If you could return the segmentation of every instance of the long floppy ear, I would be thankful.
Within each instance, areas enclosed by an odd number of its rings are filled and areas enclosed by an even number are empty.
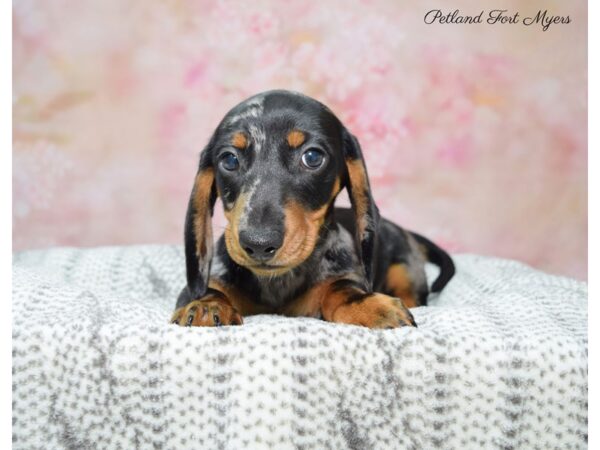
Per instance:
[[[208,285],[213,252],[212,217],[217,196],[214,168],[212,164],[212,145],[210,144],[201,152],[199,167],[189,201],[185,222],[185,249],[187,280],[187,287],[192,301],[205,295]]]
[[[365,274],[368,289],[372,291],[374,274],[374,252],[379,230],[379,212],[372,196],[366,168],[360,146],[356,138],[344,128],[343,135],[344,156],[347,172],[346,185],[356,220],[356,230],[355,237]]]

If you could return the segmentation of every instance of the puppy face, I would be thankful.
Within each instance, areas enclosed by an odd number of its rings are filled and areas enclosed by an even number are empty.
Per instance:
[[[218,195],[222,198],[228,225],[225,231],[225,240],[229,254],[238,263],[260,276],[273,276],[294,268],[307,259],[313,251],[327,215],[341,187],[344,167],[342,132],[343,127],[334,115],[322,105],[310,98],[289,93],[269,93],[250,98],[230,111],[220,125],[215,135],[212,158]]]
[[[227,251],[234,261],[261,276],[276,276],[296,267],[308,258],[318,244],[335,199],[341,188],[347,188],[356,218],[356,246],[362,261],[366,286],[372,286],[373,251],[377,233],[379,214],[371,196],[367,174],[359,144],[328,108],[311,98],[288,91],[270,91],[250,98],[232,109],[221,122],[202,153],[186,216],[185,235],[186,268],[189,292],[192,298],[200,298],[207,290],[212,254],[212,235],[211,218],[217,195],[222,198],[228,223],[225,233]]]

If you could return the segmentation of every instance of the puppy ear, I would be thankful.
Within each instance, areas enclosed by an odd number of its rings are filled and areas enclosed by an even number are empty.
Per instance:
[[[379,230],[379,212],[372,196],[366,168],[360,146],[357,139],[345,129],[343,135],[344,156],[347,174],[345,183],[356,219],[355,235],[356,243],[360,256],[369,290],[372,290],[374,273],[374,252]]]
[[[210,143],[201,153],[199,167],[189,201],[185,222],[185,249],[187,280],[187,287],[192,301],[205,295],[207,290],[213,253],[212,217],[217,196],[214,168],[212,164],[212,147]]]

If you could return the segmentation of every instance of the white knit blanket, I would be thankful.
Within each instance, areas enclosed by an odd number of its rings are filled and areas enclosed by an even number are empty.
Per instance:
[[[587,284],[570,279],[547,275],[516,262],[470,255],[456,255],[457,274],[439,297],[430,299],[430,306],[413,310],[419,329],[375,330],[308,319],[273,316],[247,317],[243,326],[212,328],[183,328],[168,323],[176,297],[184,283],[184,260],[181,246],[137,246],[90,249],[57,249],[21,253],[14,256],[13,299],[13,440],[15,449],[187,449],[191,448],[224,449],[269,448],[279,449],[496,448],[574,449],[587,447]]]

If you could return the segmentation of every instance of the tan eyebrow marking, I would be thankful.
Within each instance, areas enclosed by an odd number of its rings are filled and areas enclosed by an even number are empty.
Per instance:
[[[295,148],[299,147],[305,141],[305,137],[304,133],[298,130],[293,130],[287,134],[287,141],[290,147]]]
[[[241,150],[246,148],[248,143],[247,138],[242,132],[236,132],[233,136],[232,141],[232,145],[236,148]]]

